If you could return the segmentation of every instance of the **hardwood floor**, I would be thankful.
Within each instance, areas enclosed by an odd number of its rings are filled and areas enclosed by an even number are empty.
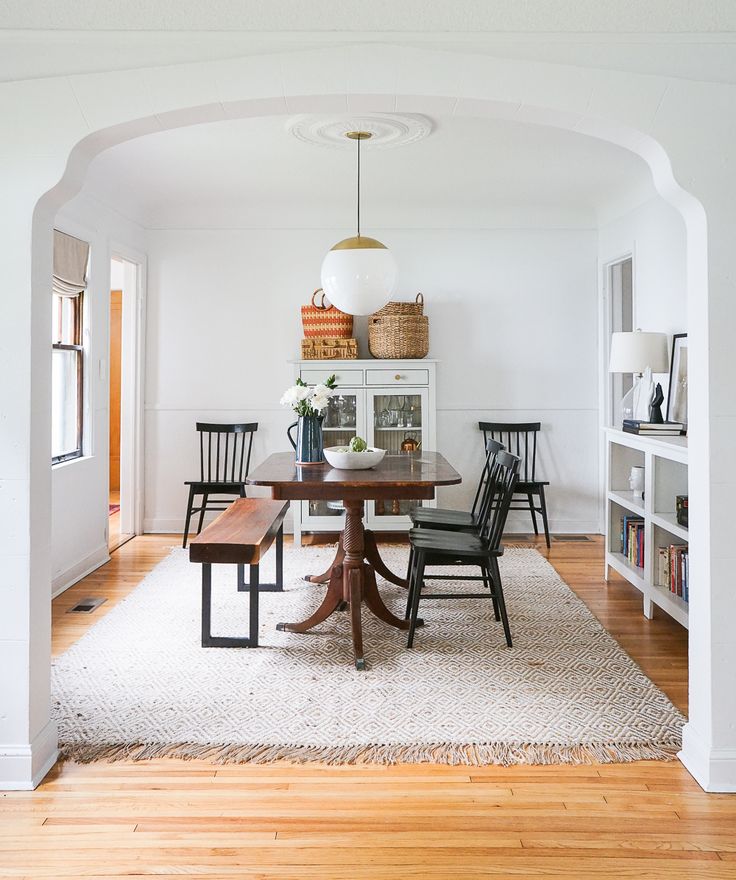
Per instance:
[[[0,877],[79,877],[182,876],[355,880],[393,878],[533,878],[683,878],[736,878],[736,796],[705,795],[678,762],[641,762],[623,765],[492,767],[450,767],[426,765],[379,767],[296,765],[237,766],[168,760],[153,762],[61,766],[35,793],[11,793],[0,796]],[[640,595],[621,579],[602,582],[602,544],[599,538],[583,543],[554,543],[548,556],[560,573],[644,670],[684,710],[687,702],[687,638],[684,630],[660,613],[652,622],[642,617]],[[131,590],[179,539],[148,535],[125,544],[107,565],[54,601],[54,652],[60,653]],[[100,593],[109,600],[91,617],[63,614],[79,598]]]

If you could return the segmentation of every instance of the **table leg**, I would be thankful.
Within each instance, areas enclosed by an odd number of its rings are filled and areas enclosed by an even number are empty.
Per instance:
[[[375,570],[380,575],[386,580],[404,589],[408,589],[408,583],[406,579],[400,577],[392,572],[386,565],[379,553],[377,542],[374,533],[370,530],[365,530],[364,534],[365,554],[365,558]]]
[[[350,610],[355,669],[362,670],[366,669],[363,653],[362,620],[361,618],[362,588],[360,569],[355,568],[350,570],[349,577]]]
[[[409,629],[409,620],[401,619],[397,617],[387,608],[382,599],[378,590],[376,582],[375,573],[369,566],[366,565],[364,587],[364,596],[366,604],[373,614],[381,620],[390,625],[398,629],[405,630]]]
[[[318,584],[328,583],[330,579],[333,568],[337,565],[341,564],[345,555],[343,544],[343,538],[341,533],[339,540],[335,558],[326,571],[319,575],[304,575],[304,580],[309,583]]]
[[[343,571],[341,566],[334,566],[327,590],[322,602],[315,612],[307,619],[298,623],[280,623],[276,625],[276,630],[299,633],[304,633],[329,617],[343,602]]]

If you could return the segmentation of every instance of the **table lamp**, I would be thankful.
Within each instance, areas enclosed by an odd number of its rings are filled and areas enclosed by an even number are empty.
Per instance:
[[[636,331],[629,332],[613,332],[611,339],[609,373],[632,373],[636,377],[632,388],[622,399],[623,419],[636,419],[644,421],[649,420],[649,406],[654,396],[655,390],[651,377],[652,373],[665,373],[668,369],[667,335],[663,333]]]

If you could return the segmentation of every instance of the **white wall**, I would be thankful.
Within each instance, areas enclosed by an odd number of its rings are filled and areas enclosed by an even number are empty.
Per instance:
[[[598,250],[601,266],[627,254],[633,254],[635,326],[643,330],[665,332],[670,335],[687,331],[687,301],[686,233],[682,216],[674,208],[659,197],[655,197],[613,218],[602,218],[599,229]]]
[[[83,458],[63,463],[52,468],[52,589],[56,595],[108,559],[108,480],[109,386],[108,363],[109,335],[110,263],[111,244],[124,245],[139,251],[145,248],[144,231],[138,226],[93,199],[79,197],[67,205],[56,219],[57,227],[90,242],[90,269],[88,289],[85,295],[86,312],[85,339],[85,429]]]
[[[431,356],[438,358],[438,447],[464,473],[464,486],[442,493],[445,501],[462,505],[471,499],[482,451],[478,419],[541,420],[544,424],[540,470],[552,483],[549,496],[553,531],[596,530],[598,521],[596,233],[591,229],[392,230],[380,236],[391,244],[401,270],[399,296],[408,297],[422,289],[430,318]],[[155,230],[148,233],[149,274],[146,427],[145,530],[158,531],[182,530],[185,508],[184,479],[197,478],[198,460],[194,423],[198,420],[257,420],[261,425],[254,444],[254,464],[271,452],[289,448],[285,433],[291,414],[278,406],[278,399],[293,377],[287,360],[298,357],[301,330],[299,309],[317,285],[322,254],[343,234],[335,230]],[[529,531],[528,517],[519,526]]]

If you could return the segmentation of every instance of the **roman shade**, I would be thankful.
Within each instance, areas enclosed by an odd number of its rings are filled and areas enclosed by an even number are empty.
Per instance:
[[[79,239],[54,229],[53,260],[53,272],[52,289],[54,294],[65,296],[74,296],[86,289],[87,283],[86,273],[89,255],[89,244]]]

